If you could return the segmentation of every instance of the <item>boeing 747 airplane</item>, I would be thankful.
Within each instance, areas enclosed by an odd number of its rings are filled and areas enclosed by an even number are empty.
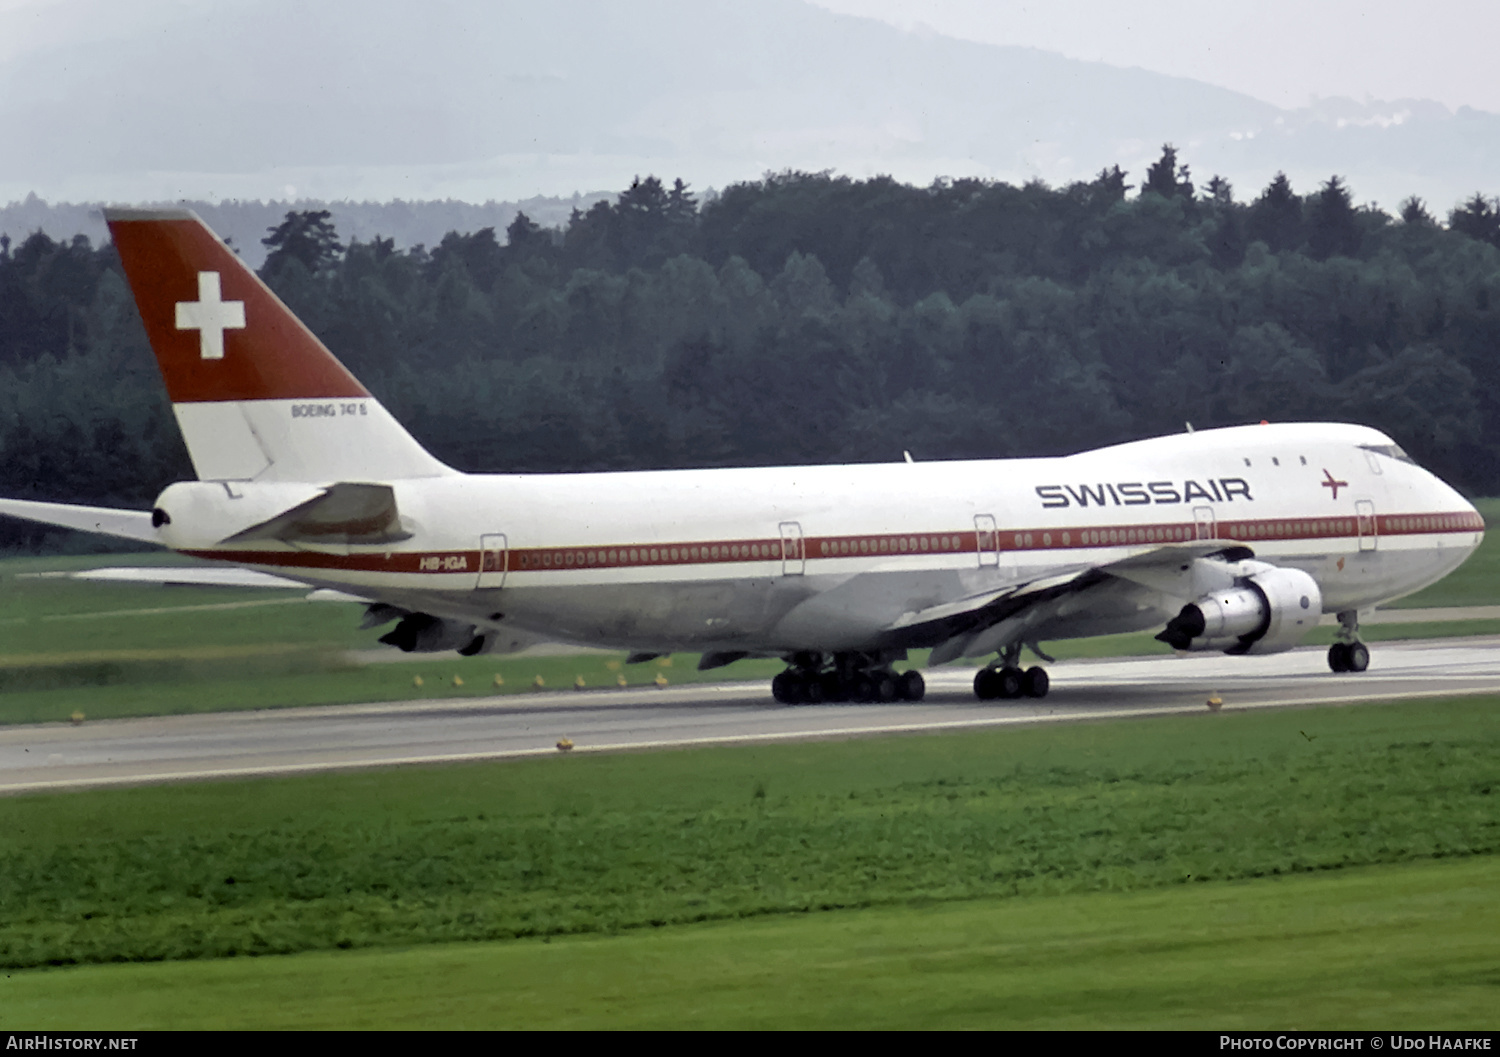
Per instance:
[[[1045,660],[1046,641],[1148,629],[1177,650],[1267,654],[1294,648],[1327,612],[1338,614],[1341,635],[1327,656],[1333,672],[1362,672],[1370,658],[1358,635],[1358,612],[1428,585],[1457,568],[1482,541],[1483,520],[1472,506],[1379,431],[1356,425],[1318,423],[1239,426],[1144,440],[1058,458],[551,475],[461,474],[430,455],[194,213],[176,210],[108,210],[107,219],[199,479],[169,484],[149,512],[0,499],[0,514],[157,544],[225,566],[216,582],[242,582],[246,569],[364,600],[367,626],[395,623],[381,641],[405,651],[499,652],[541,639],[629,650],[636,661],[672,651],[701,652],[703,669],[750,657],[781,657],[788,666],[771,684],[777,701],[921,699],[922,675],[892,668],[913,649],[931,649],[930,664],[986,657],[973,682],[980,699],[1046,695],[1046,669],[1020,666],[1023,647]]]

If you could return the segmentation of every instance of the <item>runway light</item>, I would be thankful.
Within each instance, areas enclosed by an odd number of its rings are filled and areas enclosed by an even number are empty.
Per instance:
[[[567,736],[557,740],[556,747],[558,751],[566,753],[573,749],[574,744]]]
[[[412,681],[414,686],[419,688],[423,686],[423,678],[419,675],[414,676]]]
[[[464,681],[460,675],[455,674],[453,678],[453,685],[456,687],[461,687],[464,685]]]
[[[546,685],[542,674],[537,674],[534,679],[533,687],[542,688]]]
[[[496,673],[493,680],[493,686],[500,687],[504,685],[504,679],[500,673]]]
[[[668,681],[663,673],[658,673],[654,681],[658,687],[665,687],[668,685]]]
[[[583,676],[581,675],[576,676],[574,686],[576,690],[582,690],[586,688],[586,684]]]
[[[617,685],[621,687],[625,687],[629,685],[626,676],[622,673],[617,676]]]
[[[76,725],[80,724],[84,721],[85,717],[84,713],[76,709],[71,715],[71,722]]]
[[[1221,698],[1215,691],[1207,700],[1206,704],[1210,711],[1215,712],[1220,710],[1223,703]]]

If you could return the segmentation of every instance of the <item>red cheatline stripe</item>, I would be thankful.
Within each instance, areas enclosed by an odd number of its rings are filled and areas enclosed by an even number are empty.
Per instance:
[[[598,569],[835,559],[1071,549],[1184,542],[1197,538],[1201,526],[1180,522],[1071,528],[1043,528],[925,533],[847,535],[784,540],[772,537],[659,544],[508,549],[504,554],[504,571],[530,573]],[[192,550],[184,553],[215,560],[288,569],[319,569],[414,574],[478,573],[483,560],[486,571],[497,571],[497,553],[476,550],[367,552],[345,555],[297,551],[227,550]],[[1218,521],[1214,537],[1253,544],[1276,541],[1351,538],[1369,530],[1369,518],[1341,517]],[[1484,530],[1483,518],[1475,512],[1383,515],[1375,519],[1377,536],[1411,536]]]

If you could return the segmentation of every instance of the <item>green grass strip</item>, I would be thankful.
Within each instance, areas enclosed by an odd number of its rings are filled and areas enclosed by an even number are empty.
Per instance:
[[[1494,1030],[1500,1023],[1500,857],[1484,857],[1140,892],[977,900],[930,906],[794,915],[599,936],[145,965],[14,971],[0,980],[0,1029],[642,1028],[1349,1029]]]
[[[1201,715],[968,734],[581,757],[0,799],[0,963],[7,966],[173,959],[598,932],[783,913],[990,897],[1140,889],[1500,852],[1500,712],[1493,697],[1456,701],[1245,714]]]

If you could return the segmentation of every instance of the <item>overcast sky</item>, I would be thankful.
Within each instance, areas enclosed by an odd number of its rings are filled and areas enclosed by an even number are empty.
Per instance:
[[[0,0],[0,146],[0,199],[155,201],[189,197],[398,197],[513,198],[625,187],[640,172],[679,174],[700,189],[790,167],[927,181],[935,174],[1066,183],[1114,162],[1137,173],[1171,140],[1198,173],[1220,172],[1248,194],[1282,169],[1307,188],[1336,171],[1352,180],[1361,201],[1395,202],[1415,192],[1445,207],[1480,188],[1492,193],[1500,141],[1500,117],[1449,118],[1435,107],[1332,106],[1281,116],[1261,104],[1296,109],[1329,97],[1388,102],[1416,98],[1500,115],[1500,78],[1494,74],[1500,15],[1498,0],[1375,0],[715,0],[440,0]],[[873,18],[915,34],[1031,48],[1120,70],[913,38],[825,13]],[[1261,101],[1167,84],[1129,69],[1196,79]],[[899,53],[900,70],[880,65]]]
[[[828,10],[877,18],[908,29],[928,28],[947,35],[989,43],[1031,46],[1077,58],[1195,78],[1286,107],[1304,106],[1312,97],[1339,96],[1382,99],[1423,98],[1500,113],[1500,77],[1496,77],[1496,41],[1500,39],[1500,3],[1485,0],[1235,0],[811,0]],[[90,4],[88,24],[73,16],[77,8],[62,0],[0,0],[0,61],[31,48],[108,35],[110,16]],[[121,0],[111,16],[124,22],[146,10],[199,7],[223,0]],[[358,2],[331,0],[357,13]]]
[[[1500,113],[1496,45],[1500,38],[1500,3],[1487,0],[1163,0],[811,0],[828,10],[877,18],[908,29],[925,25],[943,34],[993,44],[1032,46],[1076,58],[1194,78],[1289,108],[1306,105],[1311,97],[1344,96],[1356,99],[1432,98],[1454,109],[1464,105]]]

